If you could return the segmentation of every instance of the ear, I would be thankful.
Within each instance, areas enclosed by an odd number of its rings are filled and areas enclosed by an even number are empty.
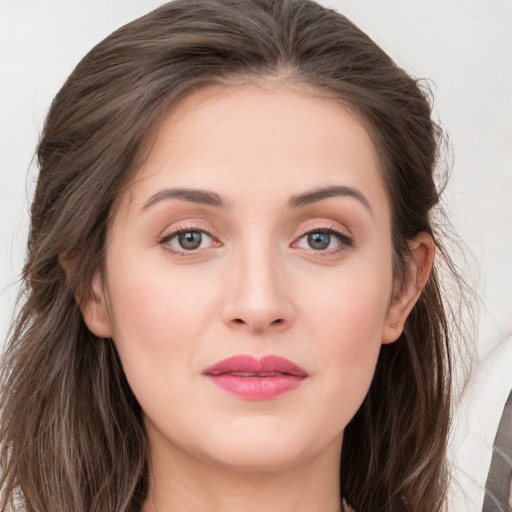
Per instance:
[[[85,322],[89,330],[98,337],[103,338],[112,338],[112,327],[110,318],[108,311],[103,279],[99,270],[96,270],[93,276],[91,285],[92,291],[87,298],[82,304],[78,303],[82,313]]]
[[[94,272],[92,279],[90,292],[85,299],[75,294],[75,300],[81,311],[84,321],[91,332],[98,337],[103,338],[112,338],[112,328],[107,306],[106,295],[103,278],[99,269]],[[68,280],[74,270],[74,260],[68,256],[60,254],[59,261],[65,272]]]
[[[433,265],[435,249],[434,243],[432,238],[427,232],[420,232],[414,239],[409,242],[410,254],[410,260],[405,273],[405,281],[395,293],[390,304],[383,330],[382,343],[387,344],[396,341],[402,333],[405,322],[410,312],[420,296],[428,278]]]

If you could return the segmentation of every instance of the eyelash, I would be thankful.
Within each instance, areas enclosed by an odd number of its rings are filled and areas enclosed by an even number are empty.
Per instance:
[[[330,226],[324,226],[311,229],[304,230],[300,236],[292,243],[292,247],[296,246],[303,238],[309,235],[319,233],[333,235],[339,241],[339,246],[333,249],[314,249],[312,248],[304,249],[317,256],[325,257],[334,255],[349,248],[353,247],[354,244],[353,239],[348,236],[342,231]],[[188,256],[195,255],[202,248],[187,250],[178,250],[172,247],[169,243],[170,241],[181,234],[188,233],[200,233],[209,237],[218,245],[223,245],[217,241],[213,235],[205,229],[191,226],[187,227],[179,228],[161,237],[158,241],[160,245],[164,246],[166,250],[175,255],[182,256]]]
[[[294,244],[296,244],[301,240],[308,235],[319,233],[333,235],[339,241],[339,246],[333,249],[316,250],[311,248],[307,250],[316,256],[325,257],[335,255],[354,246],[354,240],[342,231],[330,226],[322,226],[304,230],[302,234],[297,238]]]
[[[191,226],[192,227],[185,227],[176,229],[169,233],[161,237],[158,241],[160,245],[164,246],[165,250],[166,250],[175,255],[182,256],[184,257],[196,254],[201,249],[189,250],[184,249],[182,250],[178,250],[172,247],[169,243],[170,241],[181,234],[188,233],[201,233],[202,235],[206,235],[212,239],[217,245],[221,245],[210,232],[202,228],[195,227]]]

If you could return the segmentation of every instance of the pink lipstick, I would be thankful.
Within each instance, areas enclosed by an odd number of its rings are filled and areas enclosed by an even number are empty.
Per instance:
[[[246,355],[237,355],[221,361],[214,365],[204,370],[203,374],[209,377],[214,384],[227,391],[250,400],[268,400],[298,387],[308,375],[306,371],[290,361],[281,357],[273,355],[268,355],[259,359]]]

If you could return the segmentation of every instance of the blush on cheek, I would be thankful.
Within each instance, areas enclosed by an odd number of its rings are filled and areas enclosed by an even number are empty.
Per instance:
[[[315,323],[325,326],[325,336],[319,336],[319,339],[339,339],[341,344],[348,348],[353,347],[358,353],[364,351],[364,347],[378,345],[381,341],[381,337],[387,310],[387,294],[382,292],[386,287],[378,288],[373,285],[371,291],[364,288],[364,283],[356,283],[352,287],[349,283],[345,283],[336,290],[325,293],[324,298],[316,297],[311,301],[308,314],[316,317]]]
[[[171,275],[153,266],[146,270],[131,266],[130,271],[118,273],[130,276],[129,279],[118,281],[112,280],[110,292],[115,321],[114,330],[114,338],[120,350],[130,354],[136,354],[139,362],[145,359],[150,366],[152,357],[163,365],[170,363],[166,359],[176,358],[186,352],[185,348],[180,349],[180,345],[191,347],[201,328],[211,320],[211,308],[204,307],[206,302],[211,302],[211,297],[207,296],[208,287],[204,287],[203,295],[194,292],[194,288],[189,282],[183,282],[179,275]]]

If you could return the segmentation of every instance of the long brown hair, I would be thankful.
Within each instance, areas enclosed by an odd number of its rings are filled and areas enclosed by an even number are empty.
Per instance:
[[[91,295],[91,276],[103,263],[106,235],[113,204],[144,157],[150,139],[172,102],[207,84],[273,78],[314,87],[349,106],[364,123],[376,143],[391,204],[395,278],[399,282],[409,262],[408,243],[420,230],[430,233],[436,242],[438,263],[444,258],[447,270],[454,270],[431,221],[431,212],[440,200],[434,177],[442,133],[431,119],[430,96],[368,37],[343,16],[308,0],[176,0],[119,29],[91,50],[67,80],[51,106],[37,152],[40,172],[32,209],[27,261],[23,271],[23,300],[3,359],[0,436],[1,489],[0,510],[95,512],[140,510],[148,489],[148,456],[141,410],[128,385],[113,344],[95,337],[85,326],[77,303]],[[406,323],[400,341],[382,347],[371,389],[344,434],[340,492],[354,508],[363,512],[439,512],[444,506],[447,478],[445,455],[450,416],[451,380],[451,330],[436,266]],[[67,275],[58,260],[64,256],[73,258],[75,272]]]

